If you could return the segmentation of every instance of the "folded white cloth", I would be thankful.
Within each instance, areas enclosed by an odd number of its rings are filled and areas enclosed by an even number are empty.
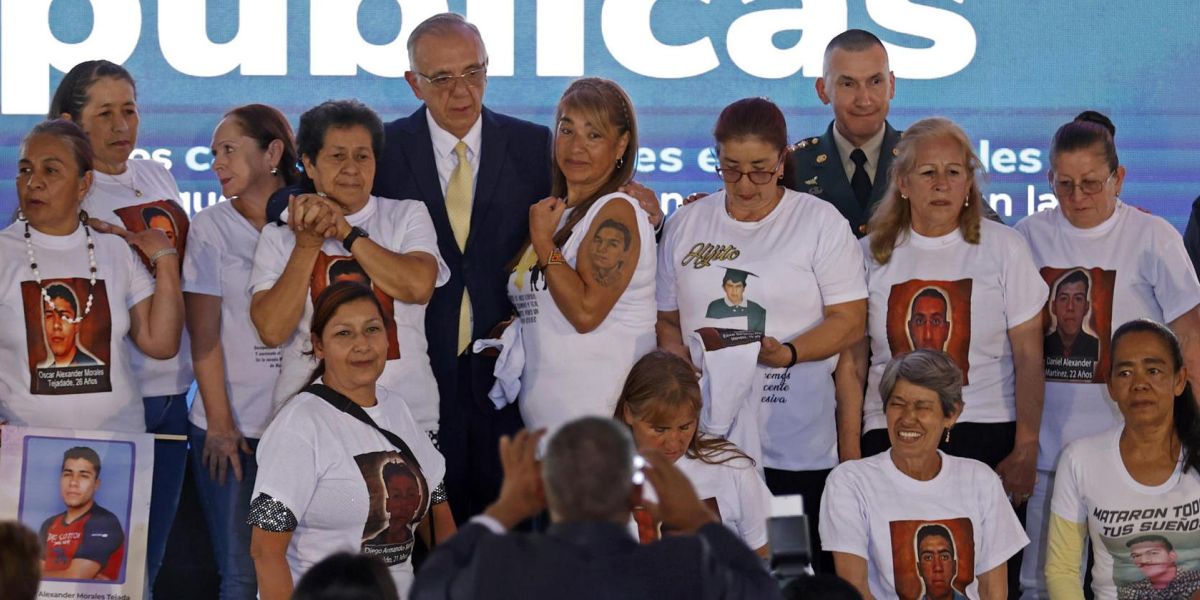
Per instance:
[[[521,388],[521,377],[525,364],[526,357],[522,341],[521,320],[517,317],[504,331],[498,339],[478,339],[473,343],[472,351],[478,353],[489,348],[499,348],[500,352],[493,370],[496,380],[488,394],[497,410],[516,402]]]
[[[702,372],[700,383],[703,401],[700,419],[701,430],[727,439],[735,444],[761,467],[762,444],[760,418],[760,392],[756,388],[757,360],[761,345],[761,335],[756,332],[704,328],[689,335],[689,348],[695,362]]]

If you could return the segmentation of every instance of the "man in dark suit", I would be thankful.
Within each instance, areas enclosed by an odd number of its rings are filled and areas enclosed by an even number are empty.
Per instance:
[[[387,124],[384,150],[379,158],[373,192],[382,197],[424,200],[437,232],[439,250],[451,273],[450,281],[436,289],[426,311],[427,348],[440,396],[439,447],[446,459],[445,488],[459,523],[484,509],[497,495],[502,474],[496,450],[498,437],[517,431],[522,425],[515,404],[497,412],[486,394],[493,383],[494,360],[473,354],[467,346],[510,316],[512,309],[506,293],[508,267],[528,234],[528,207],[549,195],[550,131],[545,127],[493,112],[482,105],[486,84],[487,54],[477,28],[458,15],[447,13],[433,16],[416,27],[407,41],[411,70],[404,77],[423,106],[409,116]]]
[[[834,205],[849,222],[856,235],[862,236],[872,208],[881,200],[887,187],[887,175],[901,134],[887,122],[890,101],[895,94],[895,78],[890,69],[888,55],[882,43],[875,35],[860,29],[850,29],[833,38],[825,49],[823,75],[816,80],[816,91],[821,103],[832,106],[834,118],[823,135],[802,140],[796,144],[794,159],[797,190],[818,196]]]
[[[658,454],[648,454],[645,476],[657,492],[658,506],[645,503],[667,527],[682,533],[642,546],[629,533],[630,509],[637,496],[634,446],[627,429],[612,419],[586,417],[564,425],[549,442],[541,466],[534,456],[541,434],[519,433],[514,439],[501,441],[504,481],[499,499],[433,552],[417,576],[409,596],[415,600],[514,598],[633,599],[781,598],[779,589],[756,555],[715,517],[699,498],[684,474]],[[513,525],[548,508],[553,524],[545,534],[505,533]]]

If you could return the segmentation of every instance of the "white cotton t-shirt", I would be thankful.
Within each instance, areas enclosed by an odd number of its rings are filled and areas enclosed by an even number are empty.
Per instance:
[[[416,525],[429,509],[432,493],[442,485],[446,464],[425,432],[414,420],[403,399],[378,385],[376,406],[364,409],[376,424],[400,437],[410,448],[418,464],[414,468],[380,432],[314,395],[302,392],[288,402],[268,427],[256,452],[259,470],[252,498],[265,493],[287,507],[299,521],[286,552],[294,583],[314,564],[336,551],[378,555],[387,565],[403,598],[413,580],[411,554]],[[388,540],[388,527],[409,529],[408,534]],[[402,468],[405,479],[394,483],[391,469]],[[402,514],[392,514],[388,511],[402,502]]]
[[[388,326],[389,347],[387,363],[379,384],[402,396],[420,425],[427,431],[438,431],[439,395],[429,361],[425,331],[425,305],[392,301],[376,286],[372,286],[386,313],[390,307],[392,315],[385,315],[385,320],[394,322]],[[451,273],[438,252],[436,234],[427,209],[422,202],[414,200],[395,200],[370,196],[366,205],[357,212],[346,216],[348,223],[366,231],[372,241],[395,253],[425,252],[436,259],[438,268],[435,286],[442,286],[449,278]],[[365,281],[368,276],[349,255],[337,239],[326,239],[315,264],[302,316],[296,330],[283,346],[282,369],[273,393],[273,404],[279,406],[303,387],[316,365],[316,361],[303,353],[311,351],[310,328],[314,300],[329,283],[343,277]],[[295,245],[295,234],[285,225],[269,224],[263,228],[254,258],[254,267],[250,279],[251,295],[271,288],[280,277]]]
[[[1119,201],[1112,216],[1098,226],[1082,230],[1070,224],[1058,208],[1024,218],[1014,228],[1028,240],[1036,265],[1050,288],[1045,334],[1046,366],[1046,390],[1039,442],[1038,469],[1054,470],[1062,448],[1071,441],[1110,429],[1122,420],[1106,388],[1110,363],[1109,346],[1112,334],[1122,324],[1140,317],[1167,324],[1200,304],[1200,286],[1178,230],[1164,220]],[[1074,351],[1065,351],[1058,330],[1059,314],[1070,329],[1078,330]]]
[[[130,360],[128,338],[131,308],[154,293],[154,282],[122,237],[92,232],[97,270],[95,286],[89,286],[90,274],[86,235],[83,226],[66,236],[50,236],[29,229],[43,289],[50,295],[56,312],[49,312],[32,272],[25,242],[25,225],[18,220],[0,232],[0,269],[0,365],[0,420],[24,426],[133,432],[145,432],[144,406]],[[84,315],[90,288],[93,298],[92,309],[77,326],[63,322],[59,314]]]
[[[189,230],[188,217],[181,204],[178,187],[170,172],[158,162],[148,159],[129,159],[125,173],[111,176],[95,170],[93,184],[83,203],[83,208],[91,216],[120,226],[132,232],[144,230],[148,226],[170,231],[181,262],[185,257]],[[139,381],[142,396],[149,397],[183,394],[187,392],[193,380],[189,337],[185,327],[182,333],[180,348],[174,357],[163,360],[146,357],[130,340],[129,344],[133,367]],[[167,218],[154,218],[153,213]]]
[[[823,322],[825,307],[867,297],[861,251],[844,218],[831,204],[810,195],[787,189],[776,208],[759,222],[739,222],[725,211],[725,192],[718,192],[677,210],[665,225],[658,265],[657,304],[658,311],[679,311],[683,339],[701,327],[759,330],[785,343]],[[758,366],[753,389],[760,389],[764,423],[763,458],[766,467],[795,471],[827,469],[837,465],[835,403],[832,375],[837,356],[824,360],[797,364],[789,369]],[[727,268],[746,273],[740,299],[726,291],[724,282]]]
[[[1124,426],[1119,425],[1111,430],[1072,442],[1063,450],[1057,472],[1051,506],[1052,514],[1072,522],[1087,523],[1094,559],[1092,588],[1097,599],[1136,598],[1187,598],[1200,587],[1200,477],[1194,469],[1183,472],[1181,462],[1166,481],[1156,486],[1142,485],[1130,475],[1120,455],[1119,440]],[[1178,574],[1166,593],[1156,595],[1149,589],[1148,571],[1166,569],[1173,561]],[[1155,536],[1159,541],[1134,542],[1144,536]],[[1168,550],[1162,539],[1172,545]]]
[[[769,505],[771,494],[759,472],[749,460],[738,458],[717,465],[684,455],[673,464],[686,475],[704,504],[718,516],[723,524],[740,538],[752,550],[768,544],[766,521],[770,516]],[[657,502],[657,492],[648,481],[643,486],[643,498],[652,502]],[[715,458],[720,461],[728,456],[720,454]]]
[[[600,325],[586,334],[578,333],[564,315],[551,295],[541,268],[535,264],[527,273],[510,273],[507,289],[509,297],[521,318],[525,365],[521,376],[520,411],[526,427],[555,429],[568,421],[584,416],[611,417],[626,376],[634,363],[656,346],[654,298],[656,246],[654,232],[646,213],[633,198],[621,193],[614,193],[599,198],[573,229],[571,235],[561,249],[565,261],[574,269],[580,248],[596,216],[609,201],[627,202],[634,208],[640,241],[640,252],[633,276],[626,289]]]
[[[1029,543],[1023,528],[1010,505],[998,476],[982,462],[939,453],[943,467],[933,479],[921,482],[904,474],[894,465],[890,450],[872,457],[843,463],[830,472],[821,501],[820,534],[824,551],[847,553],[867,559],[869,588],[875,599],[920,598],[929,586],[949,584],[957,593],[978,600],[978,577],[1005,562]]]
[[[870,255],[870,235],[862,240],[869,292],[868,319],[871,359],[864,405],[864,431],[886,428],[886,420],[878,387],[885,367],[894,356],[922,347],[946,351],[964,373],[963,401],[965,405],[959,422],[996,423],[1015,421],[1015,376],[1008,330],[1039,315],[1047,298],[1047,287],[1036,268],[1024,238],[1006,226],[983,219],[979,244],[968,244],[958,230],[936,238],[925,237],[911,230],[902,234],[889,262],[882,266]]]
[[[199,212],[192,222],[188,249],[183,268],[183,292],[219,297],[221,302],[220,333],[225,372],[224,385],[235,423],[245,437],[260,438],[271,417],[271,394],[280,370],[283,349],[267,347],[260,339],[250,317],[250,299],[249,282],[259,231],[237,211],[232,202],[223,202]],[[198,427],[207,429],[206,411],[201,397],[193,402],[189,418]]]

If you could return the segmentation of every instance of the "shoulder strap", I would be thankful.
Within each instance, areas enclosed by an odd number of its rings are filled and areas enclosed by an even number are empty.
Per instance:
[[[390,431],[382,428],[367,414],[363,407],[355,403],[344,395],[320,383],[313,383],[301,390],[318,396],[342,412],[346,413],[374,429],[384,436],[400,453],[406,461],[410,461],[419,470],[419,462],[404,440]]]

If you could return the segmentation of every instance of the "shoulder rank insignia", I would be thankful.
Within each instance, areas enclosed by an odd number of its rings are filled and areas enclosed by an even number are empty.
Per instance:
[[[805,181],[804,184],[810,186],[814,186],[818,184],[818,177],[814,176],[814,177]]]

